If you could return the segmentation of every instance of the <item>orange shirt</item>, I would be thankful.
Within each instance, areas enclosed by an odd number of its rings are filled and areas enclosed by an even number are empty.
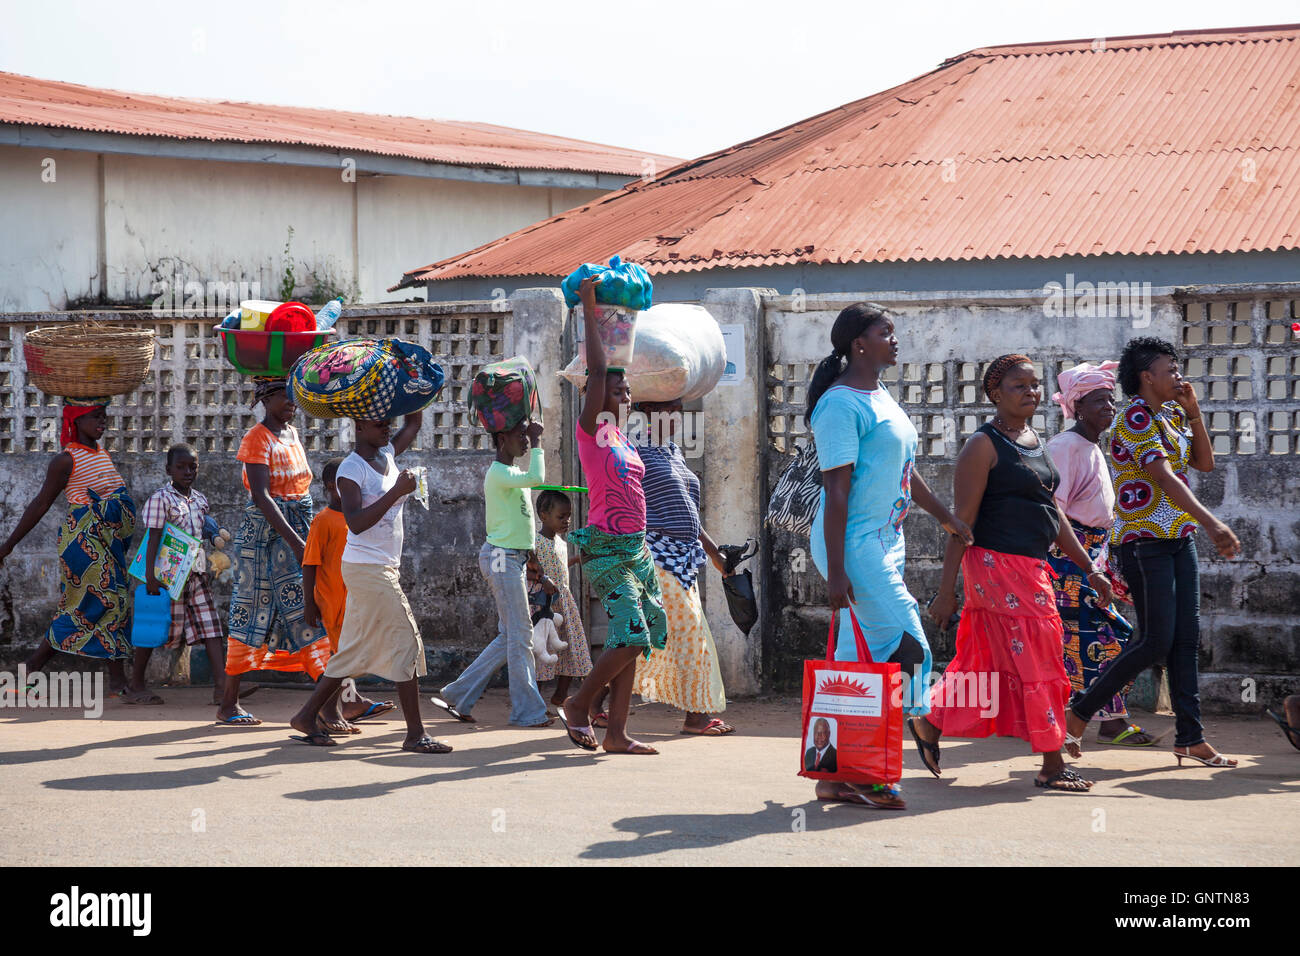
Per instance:
[[[304,449],[292,425],[285,425],[279,437],[259,422],[245,434],[238,451],[236,459],[247,464],[259,464],[268,466],[270,471],[269,492],[273,498],[297,498],[309,492],[313,477]],[[246,489],[250,488],[246,467],[243,472],[243,484]]]
[[[107,452],[104,448],[93,449],[73,441],[63,449],[73,458],[74,464],[64,490],[66,500],[71,504],[83,505],[89,503],[88,490],[94,490],[99,496],[104,497],[125,486]]]
[[[312,521],[305,544],[303,566],[317,566],[314,598],[321,615],[321,622],[327,633],[332,652],[336,652],[343,622],[347,591],[341,575],[341,559],[347,540],[348,529],[342,512],[327,507],[321,510]]]

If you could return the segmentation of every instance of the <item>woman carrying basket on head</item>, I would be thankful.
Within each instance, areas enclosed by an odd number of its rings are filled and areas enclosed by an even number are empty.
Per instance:
[[[265,416],[246,433],[236,456],[243,464],[243,483],[251,495],[232,548],[234,583],[229,612],[225,695],[217,713],[218,724],[251,725],[262,722],[246,712],[238,702],[241,675],[251,671],[266,670],[307,673],[314,681],[320,679],[331,654],[326,630],[308,625],[304,618],[304,596],[301,564],[313,511],[310,490],[313,476],[292,421],[298,409],[286,390],[285,379],[256,378],[253,405],[263,404]]]
[[[129,636],[126,546],[134,531],[137,509],[108,453],[99,444],[107,425],[106,411],[110,398],[65,399],[60,437],[62,451],[50,462],[41,490],[28,505],[11,535],[0,547],[0,564],[48,512],[59,493],[64,493],[69,508],[58,534],[60,593],[59,607],[46,633],[44,642],[24,664],[29,675],[42,669],[57,652],[107,661],[110,689],[129,703],[162,704],[162,698],[148,692],[143,679],[148,650],[133,651]],[[131,677],[127,678],[123,662],[134,659]]]

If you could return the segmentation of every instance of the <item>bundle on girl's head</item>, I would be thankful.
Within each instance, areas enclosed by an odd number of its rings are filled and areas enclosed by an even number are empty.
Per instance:
[[[867,302],[859,302],[847,307],[840,312],[832,326],[831,335],[832,352],[815,368],[808,387],[805,421],[810,417],[817,402],[824,393],[844,371],[854,340],[862,335],[874,324],[889,320],[889,315],[882,306]]]
[[[285,391],[287,387],[287,380],[283,378],[261,377],[253,377],[254,393],[251,405],[255,406],[278,392]]]

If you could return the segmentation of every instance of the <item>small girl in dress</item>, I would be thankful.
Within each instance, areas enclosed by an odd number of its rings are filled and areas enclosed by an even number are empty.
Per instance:
[[[577,602],[568,586],[569,581],[568,568],[579,561],[577,556],[569,557],[567,543],[562,536],[570,530],[572,506],[568,497],[562,492],[547,490],[538,495],[534,506],[540,523],[534,550],[543,575],[543,585],[548,582],[556,587],[550,603],[553,611],[564,618],[559,628],[560,636],[569,646],[558,653],[558,660],[552,664],[538,662],[537,667],[537,684],[554,679],[557,686],[549,701],[558,708],[568,696],[571,679],[584,677],[593,669],[590,652]]]

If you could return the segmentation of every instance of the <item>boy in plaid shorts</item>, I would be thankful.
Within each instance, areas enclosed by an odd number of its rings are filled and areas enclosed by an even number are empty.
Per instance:
[[[179,648],[183,642],[192,645],[203,643],[207,652],[214,683],[214,703],[219,705],[224,691],[225,659],[222,621],[213,601],[205,551],[200,550],[179,601],[173,601],[168,648]],[[167,450],[166,473],[171,481],[148,499],[141,513],[145,528],[161,530],[167,522],[202,540],[204,522],[209,512],[209,502],[205,495],[192,487],[197,474],[197,452],[190,444],[174,444]],[[155,534],[150,537],[145,563],[147,578],[146,587],[150,596],[159,594],[163,584],[154,575],[161,534]]]

